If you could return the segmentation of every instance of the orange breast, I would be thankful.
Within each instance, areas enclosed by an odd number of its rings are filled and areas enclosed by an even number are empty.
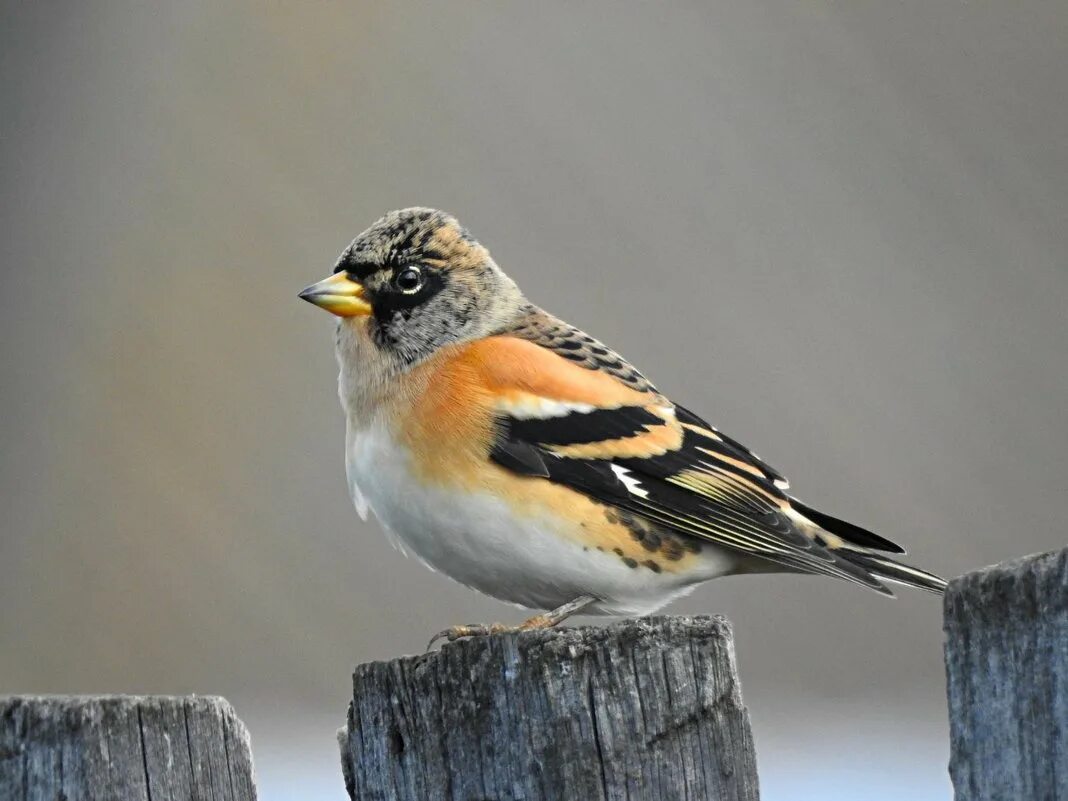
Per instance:
[[[410,454],[417,479],[456,492],[488,492],[508,503],[518,515],[545,516],[560,521],[559,534],[580,541],[583,546],[613,554],[635,569],[672,572],[685,569],[699,549],[574,490],[541,478],[517,475],[489,459],[498,424],[495,406],[507,393],[527,393],[544,398],[605,408],[654,403],[657,396],[632,390],[610,376],[580,367],[531,343],[508,337],[496,337],[445,350],[407,375],[394,410],[393,429]]]

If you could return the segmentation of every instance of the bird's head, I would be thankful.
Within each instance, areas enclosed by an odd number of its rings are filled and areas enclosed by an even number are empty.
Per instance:
[[[486,250],[451,215],[429,208],[409,208],[388,213],[359,235],[341,254],[331,276],[302,290],[299,297],[339,317],[340,325],[350,327],[359,337],[402,366],[422,361],[442,346],[486,336],[512,320],[524,302],[516,285],[499,268]]]

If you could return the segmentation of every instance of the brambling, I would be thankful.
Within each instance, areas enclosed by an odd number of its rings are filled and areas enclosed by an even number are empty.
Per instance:
[[[461,583],[499,599],[545,612],[512,629],[548,628],[572,614],[646,615],[711,579],[731,574],[788,572],[834,576],[891,596],[882,579],[941,593],[944,579],[889,558],[904,549],[881,536],[813,509],[789,493],[786,478],[749,449],[661,394],[643,374],[604,344],[529,302],[483,247],[451,215],[424,207],[390,212],[357,237],[341,254],[331,276],[301,291],[300,297],[338,317],[336,341],[340,399],[347,418],[346,467],[352,498],[363,519],[371,509],[397,547]],[[439,635],[452,638],[509,629],[495,626],[457,626]]]

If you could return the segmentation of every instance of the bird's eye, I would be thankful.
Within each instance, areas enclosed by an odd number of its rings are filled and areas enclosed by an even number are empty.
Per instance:
[[[395,286],[401,291],[407,293],[413,293],[417,291],[421,288],[423,281],[421,271],[415,267],[407,267],[395,276],[394,282]]]

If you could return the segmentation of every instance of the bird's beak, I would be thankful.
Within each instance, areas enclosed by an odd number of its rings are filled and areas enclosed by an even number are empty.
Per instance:
[[[307,287],[299,293],[299,297],[339,317],[357,317],[370,315],[373,307],[366,299],[365,290],[362,284],[351,279],[345,271],[340,271],[319,282]]]

